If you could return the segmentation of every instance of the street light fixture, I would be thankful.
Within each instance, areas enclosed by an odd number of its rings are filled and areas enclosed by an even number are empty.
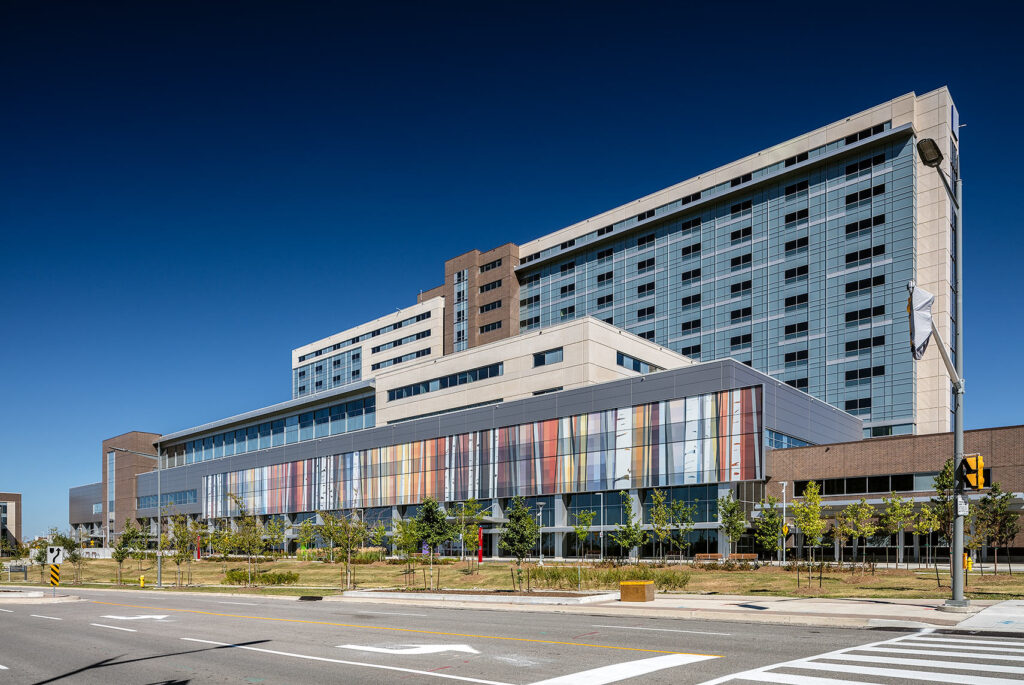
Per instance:
[[[962,180],[958,172],[953,188],[941,166],[945,159],[935,139],[927,138],[917,142],[917,149],[923,164],[936,170],[943,185],[953,201],[956,210],[955,235],[955,261],[954,338],[955,362],[951,364],[946,353],[941,337],[933,326],[939,349],[952,381],[954,402],[954,499],[955,504],[952,547],[951,552],[952,559],[951,576],[952,598],[945,603],[949,607],[967,607],[970,601],[964,598],[963,553],[964,516],[961,512],[960,504],[964,497],[962,477],[964,454],[964,430],[963,327]]]
[[[543,522],[542,513],[545,502],[538,502],[538,513],[537,513],[539,529],[538,533],[539,539],[539,566],[543,566],[543,532],[542,534]]]
[[[157,455],[139,452],[119,447],[109,447],[110,450],[119,451],[155,459],[157,463],[157,532],[158,545],[157,556],[157,587],[162,588],[162,518],[161,509],[162,503],[161,480],[161,471],[162,461],[160,455],[159,443],[156,443]]]

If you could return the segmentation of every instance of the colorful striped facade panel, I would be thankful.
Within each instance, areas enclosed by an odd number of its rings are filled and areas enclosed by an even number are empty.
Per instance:
[[[203,480],[203,512],[208,519],[238,514],[231,495],[238,496],[252,514],[270,514],[416,504],[431,496],[442,501],[499,498],[749,480],[763,478],[763,427],[761,387],[753,387],[449,436],[207,476]]]

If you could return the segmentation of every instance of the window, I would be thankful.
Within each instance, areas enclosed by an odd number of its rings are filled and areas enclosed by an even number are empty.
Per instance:
[[[574,272],[575,268],[575,262],[569,262],[560,266],[560,275],[563,276]]]
[[[744,213],[752,210],[752,200],[746,200],[746,201],[732,205],[730,209],[731,217],[734,218]]]
[[[597,284],[600,285],[604,284],[613,279],[613,272],[607,272],[600,274],[598,274],[597,279]]]
[[[662,368],[639,359],[633,357],[622,352],[617,352],[617,365],[644,374],[663,370]]]
[[[784,168],[787,168],[808,160],[808,155],[807,151],[791,157],[787,158],[784,162]]]
[[[432,392],[503,375],[503,363],[499,362],[491,365],[480,367],[466,371],[432,379],[431,380],[395,388],[388,391],[388,400],[392,401],[421,394]]]
[[[341,365],[341,360],[337,360],[337,359],[333,361],[333,367],[336,368],[340,367]]]
[[[808,330],[808,322],[804,321],[786,325],[784,329],[784,334],[787,339],[799,337],[807,334]]]
[[[701,351],[701,346],[698,344],[680,348],[679,353],[684,356],[691,358],[699,358]]]
[[[522,264],[528,263],[539,259],[541,255],[539,252],[525,256],[521,261]]]
[[[681,274],[681,282],[684,284],[688,284],[696,280],[699,280],[701,276],[701,271],[700,268],[686,271]]]
[[[654,305],[649,307],[642,308],[637,311],[637,321],[639,322],[646,321],[653,318],[655,314],[655,309]]]
[[[533,328],[538,327],[540,322],[540,316],[534,316],[520,321],[520,325],[521,329],[526,330]]]
[[[611,294],[598,297],[596,305],[599,308],[610,306],[614,301],[614,296]]]
[[[574,238],[569,240],[561,243],[560,248],[561,250],[565,250],[575,245],[576,242]]]
[[[642,221],[655,217],[655,210],[649,210],[644,212],[637,215],[636,218],[637,222]]]
[[[684,297],[681,300],[680,306],[682,309],[686,309],[697,306],[701,303],[701,293],[696,294]]]
[[[786,367],[794,366],[806,363],[808,358],[808,350],[805,349],[787,353],[784,356],[784,360]]]
[[[637,248],[640,250],[645,249],[654,245],[655,241],[655,234],[650,234],[638,238],[637,243]]]
[[[845,380],[847,385],[856,385],[869,380],[873,377],[885,376],[885,365],[850,370],[845,372]]]
[[[859,173],[870,169],[885,162],[885,154],[881,153],[867,159],[862,160],[858,162],[847,165],[845,171],[847,176],[855,175]]]
[[[305,392],[306,388],[306,386],[304,385],[300,385],[298,389],[299,394],[300,393]]]
[[[648,259],[641,261],[637,263],[637,273],[639,274],[646,273],[654,269],[655,265],[655,258],[648,258]]]
[[[337,383],[341,382],[341,375],[334,375],[332,378],[332,382]]]
[[[752,261],[752,256],[750,253],[731,258],[730,262],[731,270],[739,270],[750,266]]]
[[[847,296],[857,294],[874,286],[884,285],[885,281],[885,274],[867,278],[861,279],[846,283],[845,290]]]
[[[533,354],[533,366],[536,367],[545,366],[555,364],[563,361],[563,348],[561,347]]]
[[[785,309],[789,311],[801,308],[806,307],[808,303],[808,294],[806,293],[796,295],[785,298],[784,303]]]
[[[540,295],[534,295],[520,300],[520,307],[530,307],[535,305],[540,302]]]
[[[735,178],[730,181],[730,187],[735,187],[752,180],[752,173],[748,173],[741,176]]]
[[[541,274],[537,273],[527,276],[523,281],[523,286],[526,287],[534,285],[540,282],[541,278]]]
[[[596,256],[598,262],[602,262],[608,260],[612,258],[614,253],[614,248],[607,248],[607,249],[599,251]]]
[[[641,332],[636,335],[642,338],[649,340],[653,340],[655,336],[655,332],[652,330]]]
[[[535,396],[547,394],[560,391],[562,390],[564,386],[558,386],[556,387],[549,388],[533,392],[532,395]]]
[[[845,144],[849,145],[865,139],[873,135],[881,134],[885,129],[885,124],[880,124],[845,137]]]
[[[681,250],[681,257],[684,258],[699,254],[701,249],[701,244],[700,242],[685,246]]]
[[[844,401],[844,408],[849,414],[858,415],[870,414],[871,406],[871,398],[862,398],[858,399]]]
[[[500,279],[489,283],[479,287],[479,292],[482,293],[487,292],[501,287],[502,282]]]
[[[735,244],[751,238],[752,234],[752,229],[751,225],[731,232],[730,237],[732,243]]]
[[[314,370],[316,373],[322,372],[322,365],[317,365]]]
[[[700,228],[702,223],[701,217],[695,217],[693,218],[682,222],[679,229],[682,234],[685,234],[693,232]]]
[[[683,197],[680,201],[682,205],[693,203],[701,198],[701,190],[696,193],[692,194]]]
[[[845,202],[848,208],[851,205],[862,202],[869,201],[872,197],[884,194],[885,190],[885,184],[881,184],[879,185],[846,195]]]
[[[605,323],[612,325],[614,325],[614,317],[609,317],[602,319]]]
[[[731,296],[736,296],[741,295],[750,291],[752,287],[752,281],[750,280],[732,284],[730,287],[730,292]]]
[[[306,375],[306,370],[304,369],[299,371],[298,376],[300,378],[304,378]]]
[[[560,319],[567,319],[575,316],[576,307],[574,306],[575,305],[560,309]]]
[[[315,387],[317,388],[321,388],[323,384],[323,381],[321,380],[317,380],[315,383]]]
[[[788,199],[794,197],[800,193],[808,191],[809,187],[809,183],[806,179],[795,184],[792,184],[785,187],[785,197]]]
[[[648,282],[650,283],[643,284],[637,287],[637,296],[641,297],[653,294],[655,287],[655,282]]]
[[[787,256],[807,249],[809,242],[809,238],[805,236],[800,238],[786,242],[784,246],[785,252]]]
[[[502,326],[502,321],[496,321],[482,326],[479,330],[480,334],[484,334],[496,330],[500,329]]]
[[[493,269],[500,267],[502,264],[502,259],[498,259],[490,262],[483,265],[479,267],[479,272],[484,273]]]
[[[699,319],[689,321],[681,323],[681,334],[687,334],[693,333],[699,331],[701,326],[701,320]]]
[[[880,316],[885,314],[885,305],[874,306],[846,312],[845,317],[846,324],[857,324],[862,321],[869,320],[876,316]]]
[[[785,381],[786,384],[799,390],[805,391],[806,392],[808,388],[808,378],[798,378]]]
[[[570,283],[560,288],[560,297],[565,297],[574,293],[575,291],[575,284]]]
[[[848,253],[845,258],[846,266],[849,267],[861,265],[870,262],[873,257],[879,256],[885,254],[885,245],[881,244],[868,248]]]
[[[601,228],[597,230],[597,236],[601,236],[613,231],[613,226],[607,226]]]
[[[787,284],[794,283],[802,280],[806,280],[809,268],[808,265],[803,265],[788,269],[784,272],[785,282]]]
[[[881,335],[846,342],[845,347],[847,355],[854,355],[864,350],[868,350],[875,346],[884,346],[885,342],[885,336]]]
[[[409,353],[399,357],[375,363],[371,365],[371,370],[377,370],[382,368],[386,368],[393,365],[429,355],[431,351],[430,348],[426,348],[413,352]]]
[[[744,307],[730,312],[730,323],[737,323],[743,321],[750,320],[752,315],[752,307]]]
[[[752,335],[749,333],[737,336],[730,337],[730,349],[733,351],[750,347],[752,343]]]
[[[850,223],[846,225],[846,238],[857,237],[865,233],[869,233],[872,227],[884,224],[885,220],[885,213],[877,216]]]
[[[809,215],[809,209],[800,209],[800,210],[786,214],[784,218],[784,223],[787,225],[794,224],[798,222],[807,220]]]

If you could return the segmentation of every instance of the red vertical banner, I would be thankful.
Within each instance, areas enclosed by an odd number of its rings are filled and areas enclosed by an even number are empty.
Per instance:
[[[201,559],[201,536],[197,533],[196,552],[196,558],[197,560]]]
[[[483,553],[483,531],[482,527],[478,527],[478,563],[482,563]]]

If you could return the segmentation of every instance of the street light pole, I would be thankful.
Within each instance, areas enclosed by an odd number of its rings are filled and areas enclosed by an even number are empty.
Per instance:
[[[951,578],[952,598],[945,603],[947,607],[966,607],[970,603],[964,596],[963,557],[964,516],[960,507],[964,499],[963,467],[964,453],[964,429],[963,320],[962,178],[958,172],[953,189],[941,167],[944,157],[936,142],[929,137],[918,142],[917,149],[923,163],[936,171],[944,187],[954,203],[957,214],[954,228],[956,232],[955,249],[954,339],[955,361],[951,365],[938,329],[933,322],[933,331],[943,360],[952,379],[954,408],[954,500],[953,539],[951,543]]]
[[[597,494],[599,498],[600,518],[599,545],[600,551],[599,558],[603,563],[604,555],[604,517],[603,496],[603,492],[598,492]]]
[[[788,483],[785,481],[781,481],[783,497],[783,509],[782,528],[784,529],[786,525],[787,505],[787,499],[786,495]],[[782,532],[781,557],[781,563],[785,565],[786,555],[786,545],[787,537],[786,533],[783,529]]]
[[[538,533],[539,537],[539,566],[543,566],[543,535],[542,531],[543,525],[542,511],[543,513],[544,502],[538,502],[538,519],[539,529]]]

